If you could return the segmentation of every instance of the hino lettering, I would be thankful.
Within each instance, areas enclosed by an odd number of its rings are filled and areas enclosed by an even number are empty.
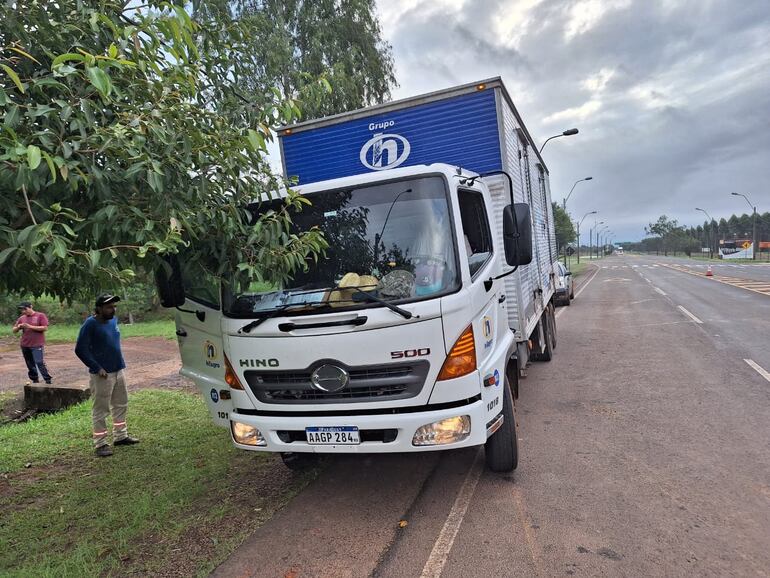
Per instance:
[[[256,283],[233,272],[202,302],[199,290],[184,294],[187,287],[213,286],[216,281],[180,255],[157,274],[162,304],[174,308],[183,374],[196,383],[215,423],[224,428],[238,449],[281,453],[288,467],[303,467],[317,454],[333,452],[363,453],[424,452],[485,445],[487,466],[494,471],[512,471],[518,463],[514,399],[528,363],[552,359],[557,325],[553,305],[556,253],[548,170],[501,80],[496,78],[295,125],[279,133],[284,175],[310,203],[291,213],[291,234],[318,229],[330,243],[325,256],[277,284]],[[283,207],[280,195],[273,201],[256,201],[246,209],[254,216]]]
[[[278,359],[241,359],[239,363],[240,367],[249,367],[253,368],[264,367],[278,367],[279,363]]]

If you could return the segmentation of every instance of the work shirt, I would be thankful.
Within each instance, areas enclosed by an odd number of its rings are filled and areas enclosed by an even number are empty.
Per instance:
[[[91,374],[97,374],[100,368],[109,373],[113,373],[125,368],[125,363],[122,355],[120,343],[120,333],[116,318],[103,322],[93,316],[85,320],[79,332],[76,345],[75,352],[79,359],[88,367]]]
[[[44,346],[45,340],[45,333],[40,331],[36,331],[32,329],[21,329],[22,333],[20,344],[21,347],[35,348]],[[32,326],[43,326],[47,327],[49,323],[46,315],[40,312],[36,312],[31,315],[23,315],[18,318],[16,325],[23,323],[27,323]]]

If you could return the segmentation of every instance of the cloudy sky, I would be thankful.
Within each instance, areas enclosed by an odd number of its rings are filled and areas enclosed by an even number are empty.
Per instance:
[[[398,82],[395,99],[495,76],[501,76],[533,137],[540,143],[547,137],[578,126],[580,135],[552,140],[543,152],[550,171],[553,199],[560,201],[576,180],[590,175],[595,180],[578,184],[567,207],[574,217],[595,209],[620,241],[642,239],[645,225],[664,213],[687,225],[702,223],[705,217],[693,207],[705,208],[715,219],[750,210],[743,199],[730,196],[731,191],[747,193],[760,211],[770,211],[770,0],[379,0],[378,8],[385,38],[392,44]]]

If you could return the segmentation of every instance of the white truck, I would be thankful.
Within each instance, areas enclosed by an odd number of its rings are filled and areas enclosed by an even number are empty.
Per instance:
[[[279,134],[285,174],[313,204],[294,216],[296,230],[318,225],[330,244],[325,257],[281,286],[222,284],[195,271],[195,263],[173,263],[172,272],[157,272],[162,304],[175,308],[183,375],[193,380],[202,392],[215,423],[228,429],[237,448],[281,453],[288,467],[301,466],[312,454],[351,452],[370,453],[427,451],[485,445],[487,465],[496,472],[515,469],[518,457],[514,404],[520,378],[530,360],[550,360],[556,341],[554,286],[555,240],[547,169],[500,79],[496,78],[284,128]],[[270,208],[267,202],[252,205],[254,213]]]

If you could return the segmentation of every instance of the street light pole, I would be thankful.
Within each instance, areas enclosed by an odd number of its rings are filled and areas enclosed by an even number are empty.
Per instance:
[[[597,230],[596,235],[596,256],[598,260],[600,257],[599,250],[600,252],[600,234],[602,234],[607,227],[606,225]]]
[[[576,186],[579,182],[587,181],[592,180],[593,177],[590,176],[585,178],[577,180],[573,185],[569,193],[563,200],[563,210],[567,211],[566,210],[566,203],[570,197]]]
[[[580,263],[580,244],[581,246],[580,237],[580,228],[583,222],[587,216],[593,214],[597,214],[597,211],[593,211],[586,213],[578,223],[577,228],[578,243],[577,262]]]
[[[548,142],[553,139],[565,136],[571,136],[579,133],[579,130],[577,128],[574,128],[563,131],[561,134],[555,135],[550,137],[544,142],[539,151],[541,153]]]
[[[589,232],[589,254],[591,259],[593,259],[593,235],[596,231],[597,226],[604,223],[603,221],[599,222],[598,223],[596,219],[595,222],[594,226]]]
[[[756,206],[752,204],[748,197],[745,194],[732,192],[732,196],[741,196],[745,199],[747,203],[753,210],[753,233],[752,237],[753,249],[753,259],[756,260],[757,256],[757,249],[758,247],[756,231],[756,221],[757,215]]]
[[[708,213],[704,209],[695,207],[695,210],[703,212],[709,220],[709,258],[713,260],[713,255],[714,243],[712,238],[713,220]]]

